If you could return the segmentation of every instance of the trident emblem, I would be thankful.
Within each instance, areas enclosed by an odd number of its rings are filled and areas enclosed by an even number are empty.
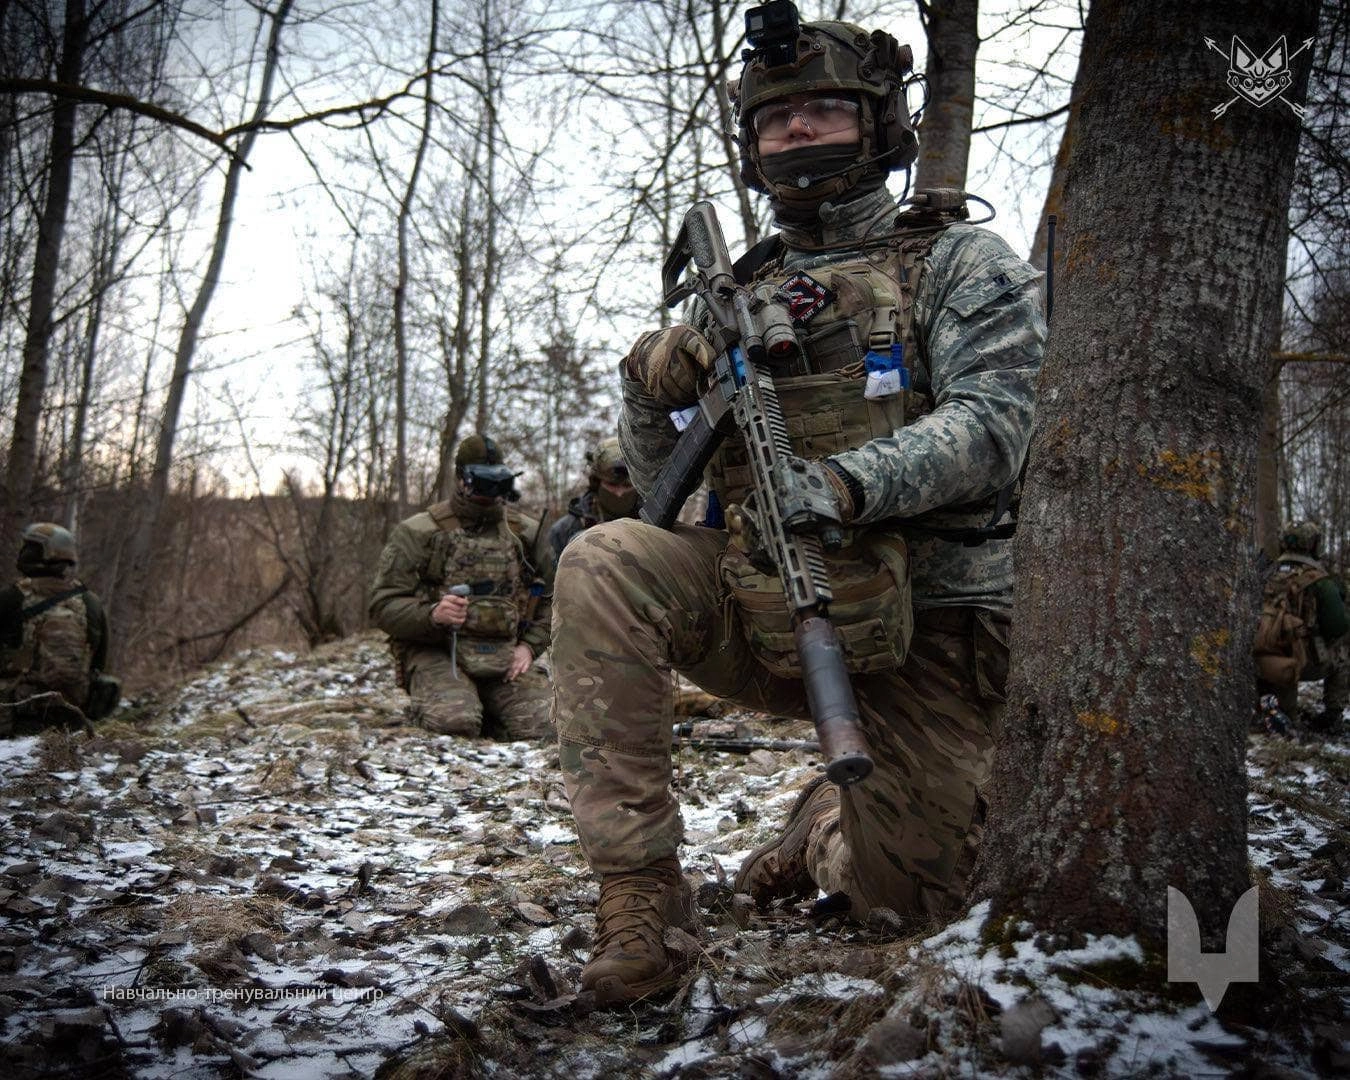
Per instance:
[[[1304,117],[1305,107],[1281,97],[1294,80],[1289,65],[1292,60],[1312,45],[1315,39],[1311,37],[1303,42],[1290,54],[1286,39],[1283,35],[1261,56],[1234,34],[1230,52],[1226,52],[1211,38],[1204,38],[1206,46],[1228,59],[1227,85],[1235,92],[1235,96],[1213,109],[1212,114],[1216,119],[1224,115],[1228,108],[1242,98],[1259,109],[1272,100],[1279,99],[1300,118]]]

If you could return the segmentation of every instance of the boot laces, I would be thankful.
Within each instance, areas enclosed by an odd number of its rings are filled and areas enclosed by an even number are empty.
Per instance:
[[[611,885],[602,885],[602,897],[599,905],[601,927],[597,935],[596,950],[597,954],[607,951],[612,944],[621,950],[632,941],[644,942],[654,937],[659,944],[666,920],[662,912],[661,896],[663,891],[672,887],[663,877],[636,871]]]

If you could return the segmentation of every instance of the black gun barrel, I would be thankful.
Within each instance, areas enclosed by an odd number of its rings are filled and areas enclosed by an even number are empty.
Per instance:
[[[864,780],[873,770],[873,763],[861,731],[856,703],[835,630],[828,620],[818,617],[805,617],[794,628],[795,641],[802,668],[809,706],[826,763],[826,773],[829,779],[842,787]]]

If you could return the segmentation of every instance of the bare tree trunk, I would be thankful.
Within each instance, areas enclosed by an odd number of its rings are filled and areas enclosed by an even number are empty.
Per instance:
[[[726,9],[721,2],[711,4],[712,40],[707,48],[700,47],[704,76],[718,111],[718,132],[723,151],[730,166],[729,170],[745,237],[746,247],[752,246],[761,237],[750,190],[740,176],[738,147],[733,135],[735,126],[729,100],[724,88],[729,76],[732,58],[722,46],[727,30]],[[691,25],[697,26],[691,13]]]
[[[1262,397],[1262,412],[1257,461],[1256,488],[1256,535],[1258,548],[1273,560],[1278,557],[1281,531],[1278,488],[1279,460],[1280,395],[1279,386],[1281,365],[1279,361],[1272,359],[1269,366],[1269,373]]]
[[[168,487],[178,423],[185,396],[199,333],[218,283],[228,245],[239,184],[257,135],[257,127],[249,127],[227,167],[213,246],[199,290],[184,319],[165,403],[145,508],[141,515],[130,554],[130,565],[134,593],[139,593],[154,538],[158,530]],[[270,107],[272,86],[280,60],[280,37],[294,0],[281,0],[269,18],[271,23],[257,101],[252,118],[253,123],[264,119]],[[123,605],[123,612],[132,609],[132,605]]]
[[[978,0],[929,0],[919,5],[928,44],[926,76],[930,87],[930,102],[919,129],[920,145],[915,177],[915,189],[946,187],[964,189],[968,167],[975,88],[975,61],[979,45],[978,28]]]
[[[1016,916],[1050,930],[1134,933],[1153,948],[1165,941],[1167,888],[1174,885],[1190,898],[1208,941],[1221,941],[1234,900],[1248,888],[1244,752],[1253,699],[1252,643],[1257,597],[1252,491],[1262,395],[1280,314],[1288,203],[1299,133],[1298,119],[1279,102],[1257,110],[1240,101],[1219,120],[1210,111],[1227,96],[1222,60],[1194,44],[1200,27],[1217,36],[1239,30],[1247,40],[1304,39],[1316,28],[1316,0],[1274,7],[1251,0],[1193,5],[1099,0],[1090,9],[1083,45],[1081,123],[1066,182],[1067,270],[1056,304],[1017,547],[1018,585],[1009,701],[998,748],[977,888],[993,898],[993,917]],[[1287,93],[1298,102],[1306,74]]]
[[[40,218],[29,300],[28,320],[7,471],[0,514],[0,536],[11,537],[30,510],[35,471],[39,423],[46,386],[49,345],[53,327],[54,301],[71,188],[77,103],[60,96],[53,103],[46,196]],[[66,0],[61,58],[56,71],[58,83],[78,84],[81,75],[88,30],[84,0]]]
[[[396,362],[395,435],[396,440],[395,461],[397,504],[396,515],[400,521],[406,514],[409,502],[407,452],[407,390],[408,356],[405,321],[406,298],[408,285],[408,228],[420,175],[431,135],[434,103],[432,70],[437,52],[437,38],[439,23],[439,0],[431,0],[422,128],[404,196],[400,203],[397,220],[398,274],[393,296],[393,316]]]
[[[482,278],[479,287],[479,326],[477,396],[475,424],[478,433],[488,432],[490,423],[490,376],[494,345],[491,322],[497,282],[500,271],[497,243],[499,209],[497,205],[496,171],[498,150],[498,113],[500,86],[495,69],[492,38],[492,3],[485,3],[481,15],[481,45],[485,79],[480,90],[484,114],[482,140],[485,153],[482,174],[485,244]]]

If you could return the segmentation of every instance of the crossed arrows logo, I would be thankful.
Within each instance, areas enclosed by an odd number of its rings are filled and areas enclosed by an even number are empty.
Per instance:
[[[1286,36],[1282,36],[1261,55],[1234,34],[1230,51],[1226,52],[1210,37],[1204,39],[1206,46],[1230,60],[1226,83],[1235,93],[1234,97],[1214,108],[1211,112],[1216,119],[1224,115],[1228,108],[1242,98],[1259,109],[1272,100],[1280,100],[1300,118],[1304,117],[1305,107],[1289,101],[1282,96],[1293,82],[1290,62],[1313,44],[1315,39],[1311,37],[1302,42],[1291,54],[1288,50]]]

